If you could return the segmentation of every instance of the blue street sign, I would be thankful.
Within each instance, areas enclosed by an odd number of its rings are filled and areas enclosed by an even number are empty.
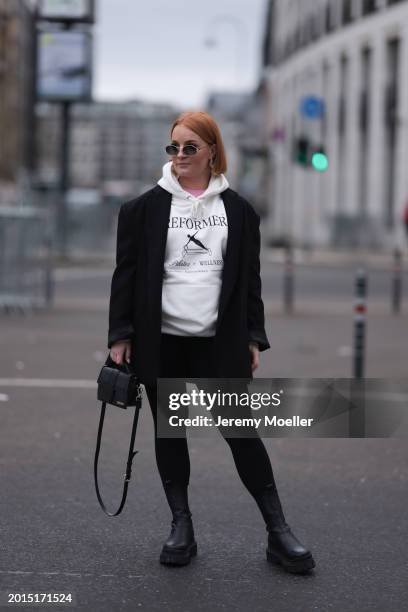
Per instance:
[[[300,106],[300,113],[305,117],[311,119],[319,119],[323,117],[325,109],[325,104],[323,99],[315,96],[306,96],[301,99]]]

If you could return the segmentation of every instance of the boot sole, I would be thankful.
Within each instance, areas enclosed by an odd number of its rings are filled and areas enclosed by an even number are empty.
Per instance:
[[[278,564],[283,566],[285,570],[291,573],[303,573],[308,572],[315,567],[315,561],[309,552],[307,556],[294,560],[290,560],[282,558],[273,553],[267,549],[266,552],[267,559],[269,562]]]
[[[171,550],[164,548],[163,549],[160,555],[160,563],[167,565],[175,565],[180,566],[188,564],[193,556],[197,555],[197,543],[195,542],[186,549],[180,550]]]

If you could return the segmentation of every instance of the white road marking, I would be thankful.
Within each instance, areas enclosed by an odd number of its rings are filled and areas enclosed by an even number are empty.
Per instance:
[[[352,352],[352,347],[348,345],[341,345],[343,346],[339,346],[337,350],[337,355],[341,357],[349,357],[352,355],[353,351]]]
[[[91,279],[103,277],[108,277],[112,276],[115,266],[112,260],[112,266],[104,268],[96,268],[86,269],[78,267],[79,268],[68,268],[70,269],[59,268],[55,269],[54,274],[54,278],[58,281],[72,280]]]
[[[96,577],[115,577],[120,575],[112,574],[99,574],[75,572],[59,571],[32,571],[10,570],[0,570],[0,574],[12,574],[14,575],[18,574],[25,575],[34,574],[52,576],[56,575],[61,576],[80,577],[80,578],[93,576]],[[127,578],[138,578],[142,579],[146,578],[146,575],[128,575]]]
[[[48,379],[26,378],[0,378],[0,387],[51,388],[89,389],[93,389],[97,388],[97,382],[93,380],[81,379]],[[404,392],[382,391],[370,391],[362,387],[358,387],[352,391],[347,389],[350,395],[349,399],[356,399],[357,395],[362,395],[364,399],[374,401],[378,400],[405,403],[408,401],[408,394]],[[321,379],[317,379],[317,387],[313,389],[313,379],[305,379],[305,384],[299,384],[297,387],[291,386],[286,390],[286,395],[290,395],[304,397],[313,397],[324,388],[321,383]],[[331,384],[336,391],[342,393],[343,389],[336,386],[336,379],[331,383],[329,379],[322,379],[328,381],[324,384]],[[351,385],[355,379],[338,379],[347,381]],[[366,383],[369,387],[370,379],[367,379]],[[388,385],[391,379],[387,380]],[[346,394],[344,399],[348,399]]]
[[[65,388],[88,389],[93,389],[97,387],[96,381],[83,379],[50,379],[28,378],[0,378],[0,386],[9,387],[24,387],[31,388],[29,387],[46,388]]]

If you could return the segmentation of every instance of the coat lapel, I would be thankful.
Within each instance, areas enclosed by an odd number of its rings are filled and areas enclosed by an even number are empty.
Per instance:
[[[147,207],[145,232],[147,232],[146,240],[147,248],[147,261],[149,290],[148,294],[152,300],[149,304],[150,314],[154,316],[161,316],[161,299],[165,251],[172,195],[158,185],[152,192],[153,196]],[[220,323],[238,274],[240,255],[240,250],[243,219],[243,208],[232,189],[228,189],[220,194],[224,204],[228,225],[228,235],[226,252],[224,264],[218,312],[217,329]]]
[[[226,253],[224,264],[221,290],[218,310],[217,329],[218,329],[232,290],[234,286],[239,268],[241,238],[243,221],[243,209],[235,195],[231,189],[226,189],[221,195],[224,205],[226,213],[228,225],[228,235]]]
[[[150,298],[149,308],[153,310],[149,314],[157,315],[161,307],[161,298],[165,252],[166,242],[172,195],[158,185],[153,190],[151,199],[146,211],[146,219],[145,230],[147,234],[144,241],[147,245],[147,262],[148,294]]]

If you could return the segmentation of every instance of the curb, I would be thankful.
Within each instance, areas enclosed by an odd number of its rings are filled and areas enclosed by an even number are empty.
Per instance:
[[[365,266],[386,270],[392,270],[394,266],[394,257],[393,252],[381,253],[375,253],[371,251],[337,251],[323,250],[307,251],[296,248],[292,250],[292,257],[294,265],[314,266],[322,266],[320,265],[338,267],[346,265]],[[273,248],[263,246],[261,252],[261,259],[269,263],[273,263],[284,264],[286,259],[286,249],[282,248]],[[408,249],[402,252],[402,265],[404,268],[404,260],[408,263]]]

